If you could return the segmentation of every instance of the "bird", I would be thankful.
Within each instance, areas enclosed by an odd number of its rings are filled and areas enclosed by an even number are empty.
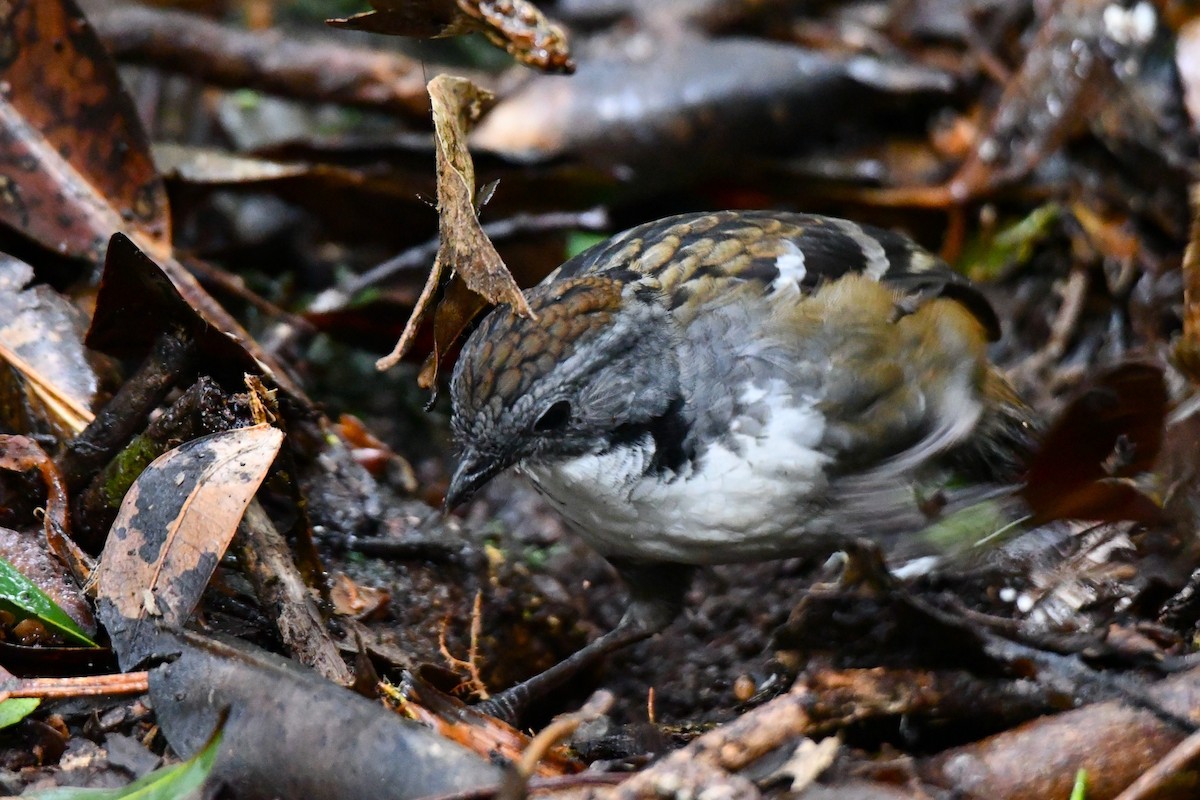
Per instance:
[[[560,663],[482,703],[488,714],[515,721],[535,699],[606,655],[662,630],[680,613],[696,567],[834,552],[865,539],[890,556],[924,556],[933,546],[919,535],[946,507],[950,484],[1006,487],[1018,480],[1037,433],[1031,411],[988,357],[988,345],[1001,334],[997,315],[983,294],[965,277],[901,233],[837,218],[796,212],[743,210],[682,214],[635,226],[573,257],[525,293],[531,317],[501,304],[484,317],[462,346],[450,383],[451,427],[460,452],[445,496],[447,510],[461,504],[497,475],[511,468],[523,473],[576,534],[613,565],[629,589],[630,603],[617,626]]]

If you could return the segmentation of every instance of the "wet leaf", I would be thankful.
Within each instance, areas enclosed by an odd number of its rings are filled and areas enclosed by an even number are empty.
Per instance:
[[[73,0],[18,0],[0,7],[0,30],[5,31],[5,58],[0,63],[0,80],[7,89],[0,97],[0,220],[46,246],[68,255],[99,261],[112,231],[125,230],[138,237],[143,247],[161,257],[170,254],[170,230],[165,188],[151,161],[147,140],[131,101],[121,88],[114,66]]]
[[[152,462],[127,493],[109,535],[98,568],[99,610],[123,669],[129,669],[148,655],[159,627],[180,627],[191,613],[281,445],[283,433],[265,424],[202,437],[170,451]]]
[[[9,698],[0,703],[0,729],[7,728],[25,718],[37,708],[42,701],[38,698]]]
[[[266,372],[276,384],[294,397],[304,401],[306,396],[276,361],[265,352],[195,281],[175,258],[158,263],[139,248],[135,241],[121,233],[115,233],[110,241],[91,325],[84,341],[89,348],[124,357],[145,355],[162,332],[172,325],[178,325],[194,337],[200,350],[212,363],[247,372]],[[183,285],[174,277],[183,274],[190,283]]]
[[[5,559],[0,558],[0,605],[7,605],[22,617],[31,617],[40,621],[49,628],[53,629],[72,641],[94,647],[98,646],[54,601]]]
[[[440,74],[429,83],[436,135],[436,148],[440,245],[433,268],[407,325],[392,353],[377,363],[378,369],[386,369],[396,364],[410,346],[447,269],[470,289],[494,304],[507,303],[524,316],[533,316],[524,296],[481,226],[475,209],[476,188],[474,166],[466,144],[466,134],[493,95],[462,78]],[[439,353],[443,353],[469,320],[469,315],[449,338],[437,340],[431,360],[422,371],[421,385],[428,389],[436,376]]]
[[[78,582],[61,560],[53,555],[45,539],[35,530],[19,531],[0,526],[0,557],[7,561],[28,580],[37,586],[76,623],[79,628],[89,637],[94,637],[97,627],[90,603],[86,598]],[[11,661],[5,661],[5,665],[12,666]]]
[[[563,30],[548,20],[535,5],[527,0],[392,0],[371,0],[370,4],[375,10],[358,14],[348,18],[326,20],[332,26],[383,34],[424,38],[451,37],[479,31],[494,45],[505,50],[522,64],[548,72],[572,73],[575,68]]]

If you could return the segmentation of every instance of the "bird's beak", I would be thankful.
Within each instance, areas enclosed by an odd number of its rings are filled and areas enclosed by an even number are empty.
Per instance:
[[[448,512],[470,499],[475,493],[509,465],[502,460],[481,453],[469,447],[462,453],[447,490],[443,506],[443,511]]]

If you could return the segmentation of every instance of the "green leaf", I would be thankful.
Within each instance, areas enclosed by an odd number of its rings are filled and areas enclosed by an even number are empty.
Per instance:
[[[22,720],[38,707],[41,702],[40,698],[11,698],[0,702],[0,729],[8,727]]]
[[[185,762],[156,770],[121,788],[96,788],[60,787],[26,795],[34,800],[177,800],[199,789],[212,771],[223,735],[218,731],[202,750]]]
[[[566,258],[568,259],[573,257],[595,245],[606,240],[609,235],[596,233],[576,231],[569,234],[566,241]]]
[[[1011,223],[992,236],[977,238],[968,242],[959,261],[960,270],[973,280],[984,281],[996,278],[1001,272],[1013,265],[1025,263],[1033,256],[1036,246],[1046,238],[1062,215],[1062,208],[1054,203],[1048,203],[1035,209],[1025,217]]]
[[[98,647],[62,609],[49,597],[5,559],[0,558],[0,606],[8,605],[20,616],[34,618],[73,641],[92,647]]]

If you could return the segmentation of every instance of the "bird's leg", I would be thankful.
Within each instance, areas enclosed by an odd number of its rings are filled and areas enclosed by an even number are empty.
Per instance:
[[[552,667],[474,706],[479,711],[515,724],[532,703],[611,653],[649,637],[667,627],[680,613],[693,571],[691,567],[669,564],[636,564],[628,562],[613,562],[616,568],[630,589],[631,601],[617,627],[592,642]]]

